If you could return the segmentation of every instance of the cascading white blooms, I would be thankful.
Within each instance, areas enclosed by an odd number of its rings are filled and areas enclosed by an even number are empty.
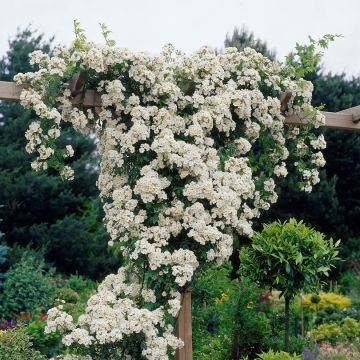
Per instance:
[[[289,77],[286,67],[271,61],[250,48],[240,52],[234,48],[228,48],[219,55],[207,46],[188,56],[167,45],[161,54],[134,53],[124,49],[87,43],[83,48],[58,48],[52,57],[37,51],[32,54],[31,63],[39,65],[39,71],[15,76],[17,83],[25,87],[21,95],[22,105],[35,111],[40,119],[32,123],[26,133],[28,152],[37,153],[37,159],[31,164],[34,169],[45,169],[57,159],[71,157],[74,152],[70,144],[63,150],[55,146],[63,122],[71,123],[75,130],[82,132],[96,132],[101,162],[98,183],[104,207],[107,230],[111,238],[110,245],[117,244],[128,258],[128,265],[119,269],[118,273],[107,277],[88,301],[86,311],[76,322],[59,307],[49,310],[47,331],[59,330],[64,333],[63,341],[65,345],[77,344],[87,347],[108,344],[127,346],[122,353],[128,359],[134,358],[126,341],[140,334],[145,342],[141,355],[147,360],[165,360],[182,343],[173,334],[169,318],[177,317],[180,307],[180,290],[189,283],[200,264],[211,263],[220,264],[232,254],[233,234],[252,236],[252,220],[277,200],[276,179],[288,174],[286,161],[290,150],[295,157],[302,190],[309,191],[319,180],[318,168],[325,164],[321,150],[327,146],[322,135],[318,137],[302,129],[285,125],[278,98],[280,92],[289,90],[293,93],[286,114],[304,111],[312,116],[312,127],[324,125],[324,116],[311,106],[312,83]],[[101,94],[102,105],[99,114],[72,105],[70,93],[66,85],[69,80],[69,69],[75,68],[90,73],[92,78],[100,79],[96,88]],[[51,80],[60,82],[56,99],[49,101],[48,90]],[[75,175],[71,167],[57,165],[61,175],[69,180]],[[164,277],[172,289],[152,290]],[[150,271],[152,276],[143,278],[143,271]]]

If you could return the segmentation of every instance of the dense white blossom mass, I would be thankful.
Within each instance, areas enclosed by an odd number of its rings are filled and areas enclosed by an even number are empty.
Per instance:
[[[321,151],[326,145],[323,136],[316,137],[308,129],[324,125],[324,116],[311,106],[312,83],[292,78],[287,67],[271,61],[250,48],[240,52],[234,48],[227,48],[224,53],[217,54],[210,48],[204,47],[189,56],[166,46],[161,54],[134,53],[124,49],[87,43],[83,48],[58,48],[52,57],[37,51],[32,54],[31,63],[39,65],[39,72],[16,75],[15,80],[25,87],[21,95],[22,105],[35,111],[39,119],[31,124],[26,134],[28,142],[26,151],[38,154],[31,166],[35,169],[45,169],[55,164],[62,176],[71,180],[74,176],[73,168],[55,161],[73,156],[71,145],[62,150],[55,145],[64,122],[71,123],[75,130],[82,132],[96,132],[101,163],[98,182],[105,213],[104,221],[111,238],[110,245],[118,246],[129,261],[127,265],[105,279],[88,302],[85,313],[76,322],[59,307],[49,310],[47,330],[64,332],[63,343],[69,346],[75,344],[99,349],[103,344],[114,344],[126,359],[135,359],[134,344],[142,343],[141,356],[149,360],[166,360],[182,342],[173,335],[173,324],[181,306],[180,291],[189,284],[200,265],[224,262],[232,254],[233,235],[252,236],[252,220],[277,201],[276,178],[287,176],[289,167],[298,171],[301,190],[310,191],[319,180],[318,168],[326,164]],[[72,105],[68,83],[75,70],[86,72],[88,84],[95,84],[102,100],[101,109],[97,113]],[[283,124],[285,118],[280,109],[279,94],[287,90],[293,92],[286,114],[305,112],[313,118],[308,127],[301,129]],[[57,88],[56,96],[49,97],[49,86]],[[295,164],[287,164],[290,151],[295,160]]]

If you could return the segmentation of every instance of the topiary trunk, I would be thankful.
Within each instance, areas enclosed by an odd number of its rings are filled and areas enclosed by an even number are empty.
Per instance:
[[[286,296],[285,299],[285,342],[284,340],[285,346],[285,351],[288,352],[289,348],[289,332],[290,314],[290,297]]]

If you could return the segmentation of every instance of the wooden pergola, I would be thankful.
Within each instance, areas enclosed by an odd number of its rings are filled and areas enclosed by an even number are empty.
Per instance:
[[[192,329],[191,290],[182,293],[182,307],[178,319],[176,327],[176,335],[184,341],[184,347],[176,352],[176,360],[192,360]],[[360,131],[360,105],[343,110],[339,112],[322,112],[325,116],[325,124],[323,127],[327,128],[347,130]],[[87,90],[84,94],[82,93],[75,96],[71,102],[75,105],[80,105],[97,110],[101,107],[101,96],[94,90]],[[19,101],[22,88],[18,86],[13,82],[8,82],[0,81],[0,100],[11,101]],[[300,126],[306,124],[309,119],[305,114],[296,114],[285,118],[285,123],[292,124]],[[282,108],[285,108],[290,96],[280,98]]]

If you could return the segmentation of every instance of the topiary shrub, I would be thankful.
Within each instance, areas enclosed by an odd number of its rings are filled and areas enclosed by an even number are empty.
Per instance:
[[[332,239],[327,240],[323,234],[305,225],[302,221],[297,222],[294,218],[283,223],[279,221],[264,226],[263,230],[253,236],[251,245],[241,250],[240,255],[241,266],[240,273],[258,282],[263,286],[267,286],[271,289],[278,289],[285,300],[285,350],[289,350],[290,302],[302,289],[314,290],[318,288],[322,280],[329,275],[330,270],[334,267],[333,263],[337,258],[340,240],[334,243]]]
[[[3,287],[3,292],[0,297],[0,316],[4,318],[10,318],[22,312],[30,313],[37,308],[41,310],[47,310],[51,303],[52,294],[54,290],[54,286],[44,271],[44,262],[38,262],[34,257],[22,257],[22,259],[16,264],[11,267],[7,273],[7,277]]]

